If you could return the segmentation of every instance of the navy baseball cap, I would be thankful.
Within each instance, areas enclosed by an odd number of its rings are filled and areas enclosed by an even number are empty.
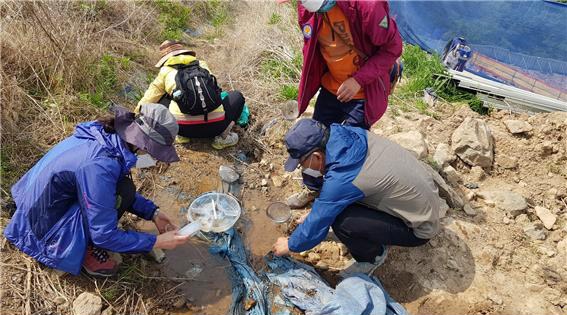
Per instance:
[[[309,154],[318,149],[323,148],[326,141],[326,127],[318,121],[311,119],[301,119],[288,131],[285,137],[285,145],[290,156],[285,163],[284,168],[286,171],[291,172],[295,170],[300,163],[301,158]]]

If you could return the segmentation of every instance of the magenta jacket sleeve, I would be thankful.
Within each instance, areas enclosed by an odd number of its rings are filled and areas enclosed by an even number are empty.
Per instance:
[[[359,11],[360,21],[362,24],[362,29],[365,33],[366,37],[370,39],[373,45],[379,47],[375,54],[368,56],[368,60],[364,64],[353,76],[359,84],[364,85],[370,84],[380,76],[389,73],[390,69],[402,52],[402,40],[394,20],[390,18],[388,6],[387,2],[377,1],[361,1],[357,3]]]

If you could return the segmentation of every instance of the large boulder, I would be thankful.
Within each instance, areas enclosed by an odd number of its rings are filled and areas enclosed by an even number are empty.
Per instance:
[[[399,133],[389,136],[390,140],[394,141],[415,155],[418,159],[422,159],[426,157],[428,153],[427,145],[423,136],[420,132],[416,131],[411,131],[407,132]]]
[[[100,297],[91,293],[87,292],[82,292],[73,302],[73,311],[75,315],[100,315],[102,308],[102,301]]]
[[[485,168],[491,167],[494,159],[494,141],[490,130],[486,123],[483,120],[467,117],[456,130],[452,133],[452,148],[456,155],[460,157],[464,162],[471,166],[479,166]]]
[[[442,169],[443,168],[454,161],[456,157],[455,156],[451,151],[449,145],[444,143],[439,143],[436,148],[433,158],[434,162],[436,163],[438,167]]]

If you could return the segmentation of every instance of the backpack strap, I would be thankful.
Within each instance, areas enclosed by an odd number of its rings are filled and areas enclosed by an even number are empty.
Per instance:
[[[365,53],[358,49],[344,37],[342,35],[332,24],[329,19],[327,13],[322,14],[324,22],[337,34],[337,35],[343,43],[347,45],[350,49],[351,51],[355,51],[360,58],[364,61],[365,61],[369,58],[368,57]]]

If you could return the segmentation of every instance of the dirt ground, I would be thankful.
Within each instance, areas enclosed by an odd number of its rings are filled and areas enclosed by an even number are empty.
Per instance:
[[[450,209],[442,222],[442,231],[426,245],[416,248],[392,248],[386,262],[375,273],[392,297],[403,304],[411,314],[567,314],[567,113],[540,114],[531,116],[497,112],[482,117],[465,107],[440,104],[433,108],[436,118],[416,112],[401,112],[392,107],[373,129],[375,133],[387,136],[404,131],[417,130],[425,135],[430,157],[439,143],[451,143],[451,135],[465,117],[476,117],[486,121],[495,139],[495,165],[480,180],[469,167],[458,160],[452,164],[461,176],[461,183],[477,183],[477,189],[462,188],[470,197],[477,214],[471,216],[460,210]],[[285,174],[283,170],[284,153],[282,136],[292,123],[283,119],[278,109],[282,104],[274,99],[273,92],[256,82],[249,72],[238,65],[254,57],[254,52],[266,41],[288,41],[288,37],[298,36],[296,45],[301,39],[299,32],[290,34],[286,30],[265,26],[272,12],[284,10],[271,5],[259,6],[254,3],[241,3],[234,11],[234,23],[226,29],[224,37],[214,42],[195,40],[195,48],[199,56],[203,56],[225,87],[241,89],[253,113],[252,125],[246,130],[238,129],[241,140],[238,146],[221,151],[212,150],[208,140],[196,140],[186,145],[176,147],[182,160],[160,173],[138,175],[137,180],[147,195],[181,223],[186,221],[181,209],[199,194],[219,188],[218,168],[222,165],[235,165],[242,171],[244,182],[242,194],[243,215],[237,225],[245,240],[253,266],[261,270],[263,256],[268,253],[277,237],[288,234],[288,226],[274,224],[265,215],[266,206],[273,201],[284,201],[288,195],[301,189],[298,174]],[[137,297],[148,300],[156,314],[224,314],[230,304],[231,286],[226,272],[227,262],[208,253],[206,244],[195,239],[186,246],[167,252],[165,262],[158,265],[146,258],[137,257],[124,259],[144,260],[148,275],[155,275],[154,279],[146,279],[148,292]],[[38,284],[43,279],[59,293],[68,290],[93,290],[93,280],[85,277],[58,276],[14,253],[10,256],[2,256],[3,282],[10,281],[16,289],[3,295],[2,308],[12,310],[11,314],[25,313],[30,305],[10,305],[5,299],[11,295],[30,294],[28,277],[38,277]],[[331,238],[308,253],[295,254],[294,257],[314,265],[329,280],[333,280],[333,268],[341,268],[349,252]],[[513,218],[478,196],[481,191],[509,189],[522,195],[530,205],[526,213]],[[544,229],[545,240],[532,240],[523,230],[527,225],[540,223],[533,209],[543,205],[555,214],[558,220],[550,230]],[[531,132],[518,136],[509,133],[503,123],[506,118],[528,121],[534,128]],[[44,312],[65,313],[71,301],[65,301]],[[504,158],[514,158],[518,164],[507,169],[498,163]],[[260,129],[273,119],[277,119],[264,137],[259,134]],[[153,226],[137,221],[138,229],[151,231]],[[56,281],[75,283],[72,289],[67,289]],[[2,238],[1,249],[11,246]],[[175,278],[188,278],[192,280],[172,282]],[[95,282],[97,286],[108,287],[104,282]],[[237,162],[245,156],[246,163]],[[300,210],[294,216],[305,212]],[[141,303],[133,300],[127,303]]]

